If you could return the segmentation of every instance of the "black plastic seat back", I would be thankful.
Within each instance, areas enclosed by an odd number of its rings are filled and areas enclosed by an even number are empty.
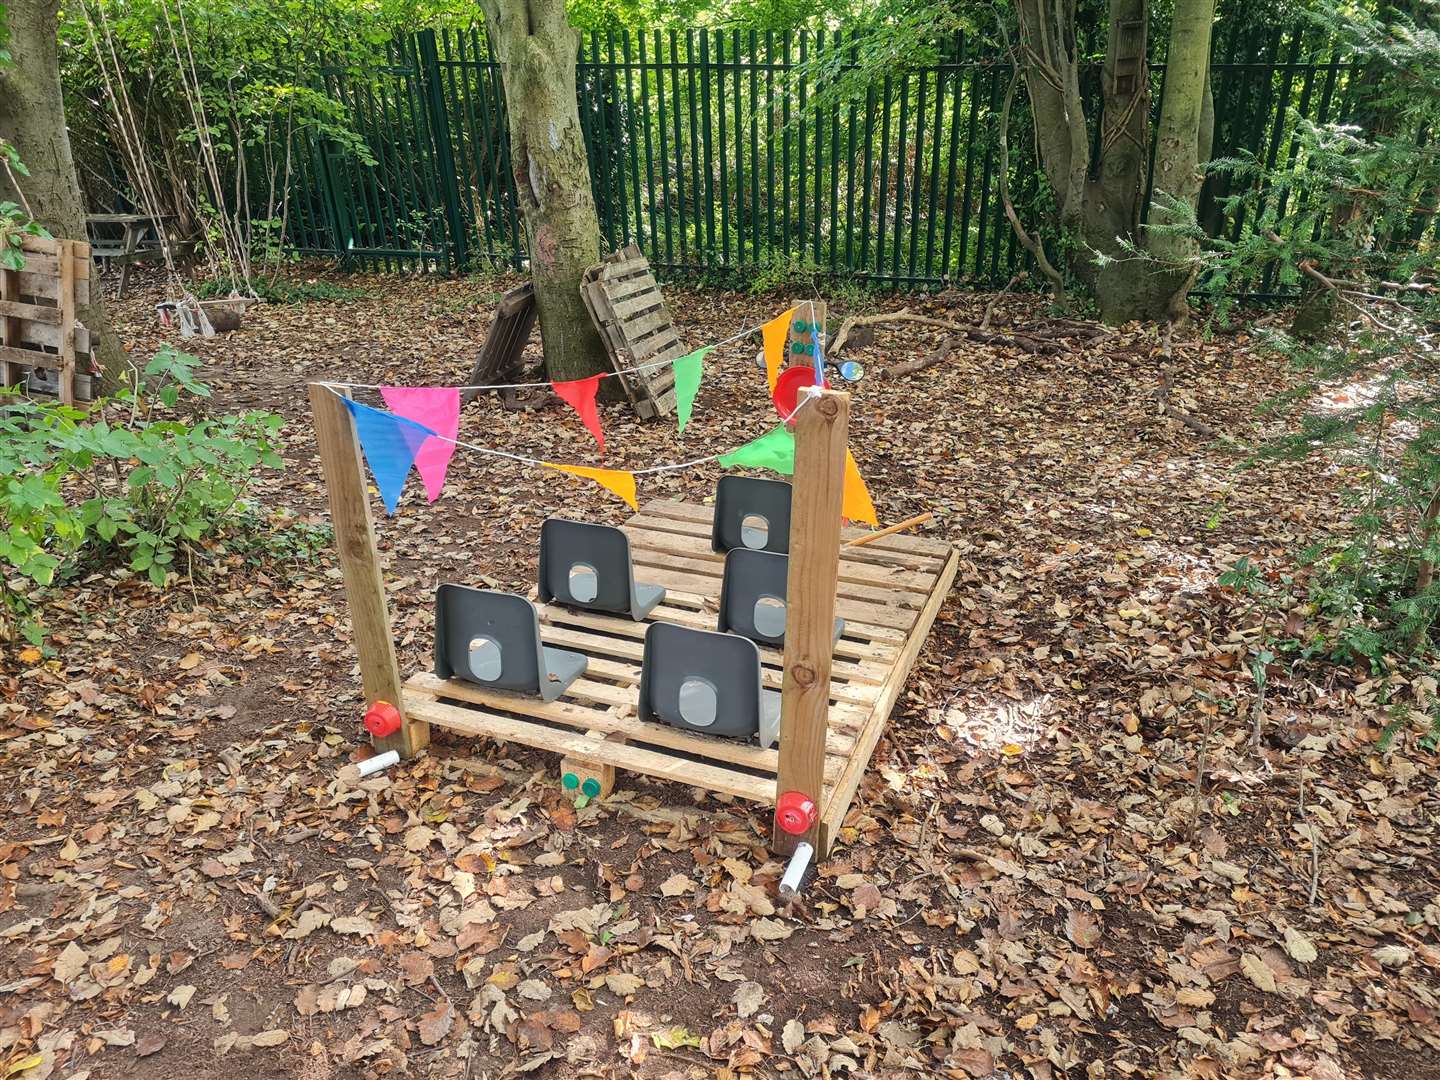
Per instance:
[[[643,620],[664,598],[664,590],[658,586],[636,584],[629,540],[622,530],[615,527],[551,517],[542,524],[539,566],[539,594],[542,600],[572,607],[628,616],[638,621]]]
[[[645,637],[640,690],[639,712],[641,720],[662,722],[698,733],[748,739],[760,733],[765,707],[762,697],[761,666],[758,647],[747,639],[734,635],[695,629],[668,623],[651,623]]]
[[[519,595],[443,583],[436,592],[435,673],[442,678],[459,678],[490,688],[554,700],[587,668],[585,655],[542,646],[538,616],[532,602]]]
[[[717,629],[723,632],[731,632],[766,645],[782,648],[784,640],[788,569],[788,556],[766,551],[735,548],[726,555]]]
[[[724,552],[740,548],[769,551],[783,554],[788,552],[791,510],[791,484],[784,481],[731,475],[721,476],[717,486],[712,531],[712,550]]]
[[[746,637],[760,644],[783,649],[788,610],[787,595],[789,556],[764,551],[736,548],[726,555],[717,629]],[[834,624],[834,640],[838,642],[843,632],[844,620],[837,617]]]

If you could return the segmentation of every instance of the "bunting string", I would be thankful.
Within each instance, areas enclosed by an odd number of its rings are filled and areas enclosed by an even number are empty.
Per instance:
[[[479,445],[455,438],[450,438],[420,425],[412,425],[423,432],[422,437],[437,439],[454,447],[466,449],[483,455],[502,458],[529,466],[563,469],[584,468],[588,466],[570,466]],[[677,471],[710,463],[738,453],[755,442],[775,436],[773,431],[733,449],[680,462],[623,470],[637,476]],[[344,386],[349,384],[319,383],[342,400],[353,413],[358,409],[379,412],[354,401],[334,388],[338,385]],[[786,416],[785,423],[793,419],[812,398],[807,394],[800,399],[794,412]]]
[[[548,380],[526,383],[460,385],[446,388],[466,392],[551,388],[554,382]],[[652,361],[630,367],[603,372],[597,376],[602,379],[640,373],[673,364],[687,357],[681,357]],[[781,323],[781,319],[773,319],[747,328],[713,344],[703,347],[703,351],[708,352],[719,349],[765,330],[768,325]],[[369,384],[328,379],[320,381],[322,385],[352,389],[382,390],[395,384]],[[802,305],[810,307],[811,322],[814,322],[814,301],[803,301]],[[796,308],[787,310],[786,316],[792,315]]]
[[[822,342],[814,316],[814,301],[807,301],[812,316],[808,324],[795,320],[793,330],[812,333],[814,367],[782,370],[792,324],[800,305],[714,345],[701,347],[683,356],[573,380],[463,387],[409,387],[329,381],[315,383],[341,399],[353,418],[359,443],[370,465],[387,512],[394,514],[407,473],[413,465],[420,474],[430,503],[439,498],[450,460],[457,448],[534,467],[554,470],[594,481],[638,510],[636,476],[678,471],[718,461],[723,466],[758,467],[793,476],[795,439],[788,425],[814,396],[806,387],[824,385]],[[605,441],[596,401],[601,378],[674,364],[677,420],[680,434],[688,424],[708,353],[758,331],[763,334],[762,358],[771,399],[781,419],[780,425],[736,448],[691,459],[632,470],[552,462],[458,439],[461,391],[547,386],[572,407],[605,454]],[[846,450],[842,516],[878,526],[876,511],[852,455]],[[358,403],[346,391],[354,389],[378,390],[391,412]]]

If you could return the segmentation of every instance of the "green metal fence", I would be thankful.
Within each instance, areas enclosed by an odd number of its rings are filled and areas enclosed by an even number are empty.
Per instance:
[[[858,46],[841,31],[779,33],[704,29],[592,35],[582,43],[578,72],[580,115],[605,248],[636,241],[659,270],[757,275],[807,269],[902,286],[945,283],[997,286],[1026,264],[997,198],[997,110],[1010,72],[1008,62],[959,35],[938,43],[933,62],[883,76],[846,94],[817,97],[804,72],[818,61],[831,71],[852,70]],[[317,78],[347,110],[374,163],[319,142],[307,146],[295,177],[290,230],[296,246],[305,253],[344,257],[370,267],[424,266],[446,271],[525,265],[524,234],[512,175],[499,70],[479,29],[462,32],[423,31],[392,43],[382,69],[360,73],[323,68]],[[1276,30],[1257,53],[1252,37],[1217,38],[1212,77],[1216,107],[1215,157],[1249,150],[1273,162],[1297,150],[1289,121],[1297,114],[1320,122],[1343,114],[1354,70],[1308,30]],[[1043,198],[1023,103],[1012,117],[1010,187],[1020,213],[1041,219]],[[1223,189],[1212,178],[1201,195],[1200,218],[1212,231],[1239,229],[1217,212]],[[1164,64],[1151,67],[1153,113],[1164,98]],[[1092,71],[1084,84],[1098,114],[1100,73]]]

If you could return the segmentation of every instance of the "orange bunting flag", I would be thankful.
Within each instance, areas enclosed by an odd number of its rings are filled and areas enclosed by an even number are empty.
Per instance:
[[[863,522],[872,526],[878,526],[878,519],[873,502],[853,456],[847,447],[843,480],[842,515],[850,520]]]
[[[552,381],[551,385],[556,394],[572,406],[596,440],[602,455],[605,449],[605,441],[598,414],[596,397],[602,375],[598,374],[584,379],[558,382]]]
[[[546,462],[545,466],[559,471],[590,479],[620,497],[638,512],[635,475],[630,471],[604,469],[591,467],[556,464]]]
[[[795,309],[793,308],[763,325],[762,332],[764,347],[764,358],[768,387],[773,397],[777,380],[785,358],[785,349],[789,334],[790,325]]]

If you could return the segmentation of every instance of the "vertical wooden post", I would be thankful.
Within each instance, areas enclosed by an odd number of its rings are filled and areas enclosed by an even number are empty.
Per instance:
[[[75,400],[76,340],[76,257],[74,241],[63,240],[59,242],[57,254],[59,274],[58,301],[60,312],[58,394],[59,400],[64,404],[73,405]]]
[[[310,384],[309,395],[335,535],[367,704],[381,699],[395,705],[402,715],[401,728],[393,735],[374,740],[377,750],[397,750],[403,758],[413,757],[429,744],[429,724],[410,720],[405,714],[399,673],[358,441],[350,414],[339,394],[325,385]]]
[[[849,394],[821,389],[795,415],[796,448],[791,520],[780,743],[777,777],[777,801],[788,792],[797,792],[813,801],[817,811],[815,823],[805,834],[792,834],[773,824],[772,846],[779,854],[789,854],[801,840],[811,843],[822,858],[820,816],[823,811],[823,779],[827,734],[834,618],[840,548],[844,465],[848,434]]]
[[[815,361],[815,351],[798,352],[793,348],[797,344],[805,347],[814,346],[817,350],[829,344],[825,337],[826,315],[826,302],[818,300],[796,300],[791,303],[794,311],[786,345],[787,353],[782,367],[809,365],[813,369]],[[816,329],[797,330],[797,323],[814,324]]]
[[[22,344],[21,322],[19,318],[7,315],[0,316],[0,355],[4,355],[7,348],[19,349]],[[20,301],[19,271],[4,269],[0,271],[0,301]],[[19,382],[18,366],[7,359],[0,359],[0,387],[9,387]]]

